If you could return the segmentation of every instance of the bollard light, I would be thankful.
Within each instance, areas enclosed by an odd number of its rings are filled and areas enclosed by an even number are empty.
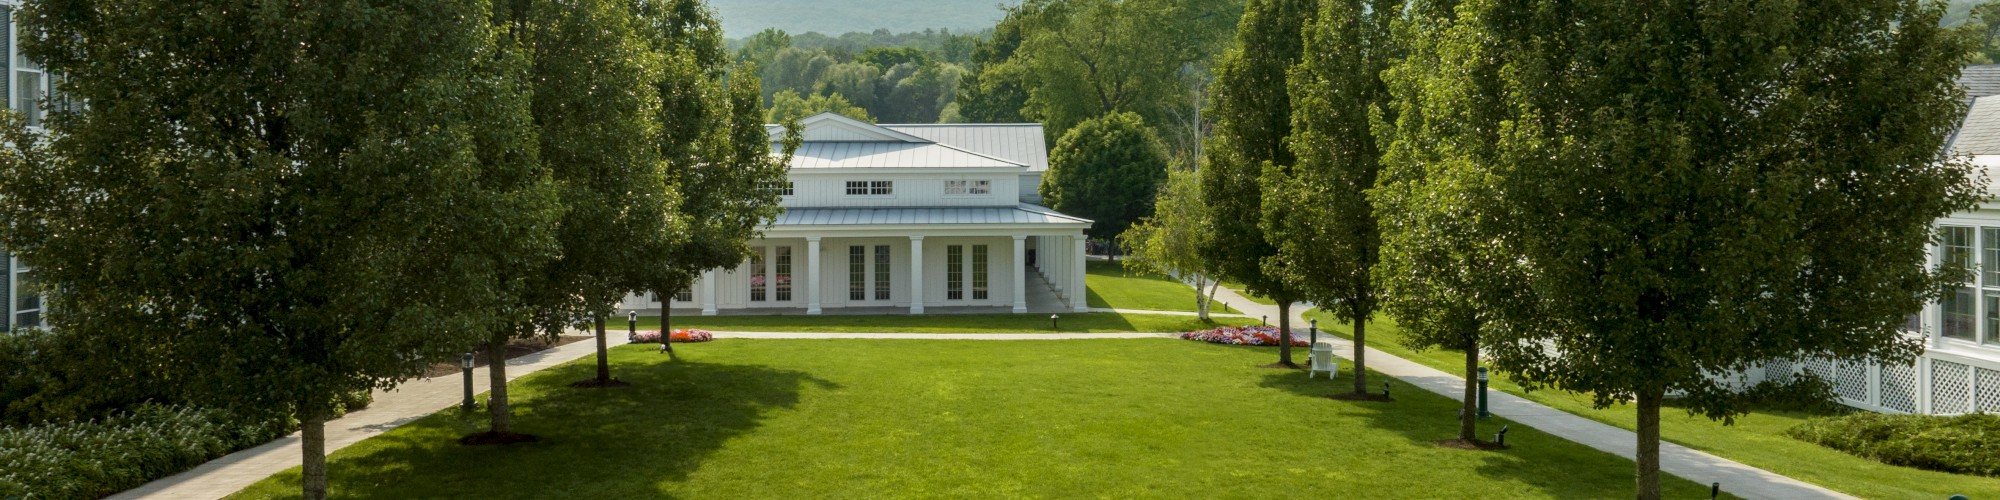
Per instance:
[[[636,340],[636,326],[637,312],[636,310],[628,312],[628,343]]]
[[[472,352],[466,352],[461,355],[463,382],[463,394],[462,409],[466,411],[473,411],[476,407],[473,391],[473,380],[474,356]]]
[[[1390,397],[1390,384],[1387,380],[1383,382],[1384,388],[1384,395],[1385,399]]]
[[[1059,331],[1059,316],[1053,313],[1050,317],[1051,323],[1051,327],[1052,331]]]
[[[1714,482],[1711,486],[1711,500],[1719,498],[1720,489],[1719,482]],[[1961,497],[1956,497],[1956,496],[1952,498],[1963,498]]]
[[[1260,317],[1260,321],[1262,322],[1263,326],[1269,326],[1268,318],[1268,314]]]
[[[1510,425],[1503,425],[1503,427],[1496,435],[1494,440],[1495,444],[1505,446],[1505,436],[1510,429]]]
[[[1310,343],[1317,346],[1317,319],[1313,319],[1309,321]]]
[[[1478,396],[1478,418],[1488,418],[1491,416],[1488,410],[1488,394],[1489,376],[1487,367],[1482,366],[1477,368],[1477,382],[1479,391]]]

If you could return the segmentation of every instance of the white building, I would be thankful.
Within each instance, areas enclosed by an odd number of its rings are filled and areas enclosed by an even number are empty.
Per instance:
[[[705,271],[693,287],[667,298],[669,307],[710,316],[726,311],[818,314],[832,308],[868,308],[870,312],[905,311],[921,315],[929,309],[1026,313],[1035,310],[1087,311],[1084,292],[1085,231],[1092,222],[1037,205],[1039,180],[1048,163],[1043,128],[1038,124],[974,125],[876,125],[828,113],[802,119],[804,140],[790,164],[789,181],[779,188],[785,210],[751,245],[753,255],[735,267]],[[659,310],[663,305],[657,296],[631,296],[624,302],[624,309]],[[783,131],[773,128],[774,142]]]
[[[45,115],[45,98],[49,96],[55,78],[45,73],[38,65],[19,54],[13,13],[18,2],[14,0],[0,0],[0,57],[5,57],[0,66],[0,100],[4,100],[6,106],[22,114],[30,126],[39,126]],[[32,282],[33,272],[9,252],[0,251],[0,314],[4,314],[4,319],[0,319],[0,330],[10,331],[14,328],[44,326],[42,299],[27,284]]]

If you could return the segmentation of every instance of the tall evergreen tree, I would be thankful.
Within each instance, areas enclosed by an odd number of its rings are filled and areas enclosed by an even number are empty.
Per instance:
[[[1280,364],[1295,366],[1291,353],[1290,307],[1300,298],[1297,290],[1284,278],[1283,261],[1274,259],[1278,251],[1254,214],[1270,217],[1283,215],[1266,214],[1264,189],[1259,181],[1267,167],[1285,171],[1297,162],[1285,142],[1291,131],[1291,104],[1285,76],[1300,59],[1303,50],[1302,31],[1317,11],[1317,0],[1252,0],[1246,7],[1236,33],[1236,46],[1227,52],[1217,67],[1210,109],[1215,131],[1206,150],[1206,165],[1200,170],[1203,194],[1212,204],[1216,214],[1215,233],[1202,248],[1202,255],[1215,262],[1223,278],[1243,283],[1250,292],[1276,300],[1280,308]],[[1273,206],[1272,213],[1287,207]]]
[[[1488,43],[1488,61],[1447,60],[1437,88],[1466,88],[1480,66],[1495,64],[1506,113],[1491,118],[1498,132],[1489,174],[1506,229],[1494,243],[1526,267],[1535,304],[1521,309],[1495,303],[1503,328],[1487,331],[1494,360],[1525,385],[1591,393],[1598,407],[1636,401],[1638,497],[1659,498],[1659,415],[1665,394],[1678,393],[1691,411],[1725,421],[1744,410],[1742,399],[1713,374],[1736,372],[1772,358],[1804,356],[1906,363],[1921,351],[1921,341],[1900,334],[1904,318],[1941,294],[1955,276],[1925,268],[1933,220],[1969,205],[1979,194],[1968,165],[1946,156],[1943,145],[1964,111],[1954,81],[1971,46],[1966,37],[1938,26],[1943,4],[1911,0],[1824,0],[1813,2],[1656,2],[1643,9],[1608,0],[1477,0],[1461,4],[1458,18],[1472,31],[1451,44]],[[1413,139],[1425,149],[1450,144],[1421,136]]]
[[[287,409],[302,425],[303,495],[312,500],[327,496],[324,425],[339,394],[394,386],[476,342],[519,313],[508,308],[527,285],[512,269],[533,268],[554,252],[555,191],[537,158],[522,55],[497,49],[488,1],[464,0],[303,2],[270,9],[264,2],[46,0],[21,8],[22,54],[65,76],[63,92],[90,105],[53,116],[44,142],[12,123],[6,140],[15,148],[0,157],[0,236],[52,287],[49,322],[65,334],[121,345],[119,361],[172,367],[165,375],[191,401],[214,406]]]
[[[1382,152],[1371,129],[1371,120],[1394,120],[1388,92],[1380,74],[1405,54],[1400,42],[1391,34],[1390,25],[1402,13],[1403,0],[1320,0],[1320,10],[1303,31],[1304,54],[1288,76],[1292,131],[1286,142],[1298,164],[1289,169],[1275,163],[1266,165],[1261,182],[1266,194],[1261,227],[1277,252],[1264,260],[1265,271],[1303,298],[1352,322],[1355,394],[1367,393],[1366,326],[1378,307],[1381,292],[1370,274],[1379,257],[1380,239],[1376,211],[1364,193],[1376,185]]]

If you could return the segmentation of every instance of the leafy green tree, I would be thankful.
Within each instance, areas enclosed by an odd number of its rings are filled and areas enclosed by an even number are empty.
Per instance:
[[[1169,171],[1166,183],[1160,187],[1152,214],[1141,219],[1118,236],[1119,245],[1133,258],[1123,261],[1126,269],[1165,275],[1189,283],[1196,291],[1196,310],[1199,318],[1209,320],[1215,290],[1219,283],[1214,262],[1201,256],[1199,250],[1212,234],[1213,214],[1208,203],[1202,196],[1199,177],[1194,169],[1176,168]]]
[[[1085,121],[1058,141],[1050,156],[1050,166],[1039,189],[1052,208],[1095,221],[1087,232],[1090,237],[1111,240],[1127,230],[1135,221],[1151,213],[1154,195],[1159,185],[1167,180],[1167,159],[1158,139],[1138,115],[1130,113],[1116,113]]]
[[[1518,261],[1493,242],[1506,230],[1490,173],[1498,162],[1499,122],[1494,118],[1505,112],[1505,101],[1495,86],[1500,68],[1492,63],[1491,45],[1480,43],[1468,25],[1454,22],[1454,0],[1429,0],[1412,3],[1410,14],[1396,22],[1396,35],[1405,42],[1409,54],[1383,75],[1392,96],[1391,109],[1376,130],[1384,150],[1378,186],[1368,193],[1382,228],[1379,261],[1372,269],[1386,312],[1400,324],[1406,345],[1415,349],[1439,348],[1460,351],[1465,355],[1464,389],[1460,418],[1459,440],[1475,442],[1476,386],[1483,334],[1498,317],[1499,303],[1518,310],[1534,306]],[[1470,78],[1447,78],[1447,71],[1468,71]]]
[[[1012,61],[1013,55],[1022,43],[1024,19],[1018,7],[1009,7],[1007,16],[996,25],[990,37],[977,43],[972,53],[967,76],[960,81],[955,100],[964,119],[974,123],[1020,123],[1028,121],[1021,115],[1028,99],[1026,64]]]
[[[852,104],[839,94],[819,95],[803,97],[790,90],[785,90],[776,95],[765,119],[771,123],[783,123],[800,119],[825,112],[834,112],[854,119],[872,122],[867,110]]]
[[[1379,258],[1381,240],[1376,211],[1364,193],[1375,186],[1380,169],[1381,149],[1371,129],[1371,119],[1394,120],[1387,88],[1379,75],[1405,54],[1400,42],[1391,35],[1390,23],[1402,13],[1403,0],[1319,0],[1319,10],[1303,31],[1303,55],[1288,77],[1292,132],[1287,142],[1298,164],[1289,170],[1276,163],[1267,164],[1262,181],[1266,194],[1261,227],[1278,252],[1265,260],[1266,271],[1321,308],[1348,319],[1353,326],[1354,394],[1367,394],[1366,326],[1378,308],[1382,293],[1370,274]]]
[[[1465,2],[1457,14],[1469,30],[1438,50],[1457,53],[1476,43],[1490,61],[1450,58],[1423,89],[1473,88],[1481,66],[1494,65],[1505,112],[1463,127],[1498,129],[1493,164],[1482,165],[1497,195],[1492,217],[1506,225],[1492,244],[1527,268],[1533,307],[1487,304],[1499,320],[1488,348],[1497,364],[1525,385],[1590,393],[1598,407],[1636,401],[1638,497],[1659,498],[1660,403],[1671,391],[1690,411],[1726,421],[1745,410],[1743,398],[1712,374],[1734,373],[1769,359],[1802,355],[1905,364],[1922,350],[1921,341],[1899,333],[1905,317],[1941,295],[1957,274],[1926,269],[1932,221],[1969,205],[1982,194],[1969,165],[1946,156],[1943,145],[1963,114],[1954,82],[1970,45],[1965,37],[1938,25],[1942,4],[1848,0],[1722,3],[1670,2],[1638,10],[1614,1],[1512,0]],[[1452,141],[1422,135],[1410,140],[1425,148],[1446,148]]]
[[[748,243],[781,212],[778,193],[767,187],[785,180],[790,156],[800,143],[797,129],[791,126],[782,136],[775,136],[766,128],[760,81],[739,65],[732,73],[720,54],[723,43],[719,21],[699,0],[666,0],[642,5],[641,16],[652,27],[647,36],[664,70],[652,87],[662,100],[655,143],[667,165],[667,184],[676,190],[680,236],[665,241],[665,245],[644,249],[654,257],[626,264],[633,269],[629,290],[669,294],[688,288],[702,271],[736,265],[749,255]],[[668,327],[671,316],[663,316],[663,329]]]
[[[50,324],[64,333],[120,346],[108,362],[158,365],[187,400],[210,406],[289,409],[302,426],[303,496],[313,500],[327,496],[324,426],[339,394],[396,386],[520,316],[509,300],[527,285],[512,269],[533,268],[556,251],[551,234],[560,207],[547,173],[540,169],[522,54],[496,45],[486,1],[306,2],[268,10],[214,2],[46,0],[19,10],[23,55],[66,77],[63,90],[90,105],[55,115],[42,141],[9,118],[5,140],[14,147],[0,155],[0,214],[6,247],[36,265],[39,280],[49,287]]]
[[[1976,48],[1971,54],[1969,62],[1975,64],[1992,64],[2000,61],[2000,2],[1988,2],[1972,6],[1966,23],[1961,27],[1973,41]]]
[[[810,94],[826,75],[829,69],[836,64],[833,58],[816,51],[809,51],[796,48],[788,48],[778,51],[769,63],[760,67],[766,102],[770,102],[777,92],[789,90],[797,94]]]
[[[874,66],[860,63],[842,63],[829,68],[815,89],[815,93],[825,96],[840,95],[855,106],[865,109],[875,109],[877,105],[877,88],[882,72]]]
[[[935,63],[930,54],[924,50],[914,47],[903,46],[899,47],[879,47],[867,49],[855,57],[855,62],[871,65],[885,72],[891,68],[904,64],[912,64],[918,66],[925,66]]]
[[[768,28],[748,38],[735,55],[735,61],[739,63],[751,63],[759,67],[768,66],[780,51],[792,47],[792,36],[782,30],[774,28]],[[681,3],[668,1],[659,3]]]
[[[1014,57],[1025,64],[1029,95],[1024,116],[1044,123],[1051,138],[1058,138],[1085,120],[1120,112],[1136,112],[1150,124],[1179,126],[1170,110],[1191,105],[1184,97],[1192,81],[1184,68],[1209,59],[1229,40],[1230,29],[1243,10],[1241,0],[1029,0],[1019,7],[1025,23],[1023,40]]]
[[[1274,299],[1280,307],[1280,363],[1292,367],[1290,309],[1301,297],[1287,279],[1272,236],[1266,233],[1260,219],[1282,217],[1275,212],[1294,207],[1275,205],[1268,211],[1264,189],[1260,182],[1267,167],[1283,171],[1297,162],[1285,141],[1291,133],[1291,102],[1285,76],[1301,57],[1303,27],[1315,15],[1317,2],[1310,0],[1253,0],[1246,8],[1237,31],[1237,41],[1218,64],[1210,108],[1215,133],[1206,149],[1206,165],[1200,170],[1203,196],[1213,204],[1214,213],[1242,215],[1215,218],[1214,234],[1202,248],[1202,256],[1215,262],[1223,278],[1243,283],[1250,292]]]
[[[663,244],[644,240],[673,236],[672,199],[654,139],[660,97],[647,92],[611,92],[604,89],[645,89],[655,76],[648,57],[651,52],[631,3],[620,0],[580,0],[562,5],[543,2],[513,2],[502,11],[508,36],[532,61],[529,79],[541,163],[560,187],[565,208],[556,233],[560,257],[539,268],[518,268],[530,285],[516,300],[527,316],[493,332],[486,344],[491,391],[488,400],[490,432],[469,439],[484,442],[508,442],[512,429],[506,369],[506,345],[513,338],[560,334],[567,326],[593,324],[598,348],[596,377],[587,385],[600,386],[619,384],[610,375],[603,318],[627,290],[626,263],[649,258],[642,249]],[[607,240],[629,244],[606,245]]]
[[[958,79],[963,76],[964,70],[953,66],[935,63],[929,64],[906,63],[897,66],[884,75],[882,83],[883,94],[874,113],[888,123],[932,123],[937,121],[945,106],[951,102]]]

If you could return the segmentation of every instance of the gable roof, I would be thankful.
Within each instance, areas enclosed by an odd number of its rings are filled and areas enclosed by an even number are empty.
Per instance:
[[[1949,149],[1953,154],[1974,155],[2000,155],[2000,96],[1973,97],[1972,103],[1959,129],[1950,139]]]
[[[1964,90],[1968,99],[2000,95],[2000,64],[1988,64],[1986,65],[1975,65],[1963,67],[1958,82],[1959,86]]]
[[[1044,130],[1041,124],[936,124],[880,125],[882,127],[984,155],[1028,166],[1030,171],[1038,172],[1047,170],[1049,162]]]
[[[1038,124],[932,124],[878,125],[828,112],[799,120],[803,142],[793,157],[792,168],[954,168],[958,167],[1021,168],[1031,172],[1045,171],[1048,166],[1048,156],[1042,126]],[[766,125],[775,154],[785,129],[779,125]]]

